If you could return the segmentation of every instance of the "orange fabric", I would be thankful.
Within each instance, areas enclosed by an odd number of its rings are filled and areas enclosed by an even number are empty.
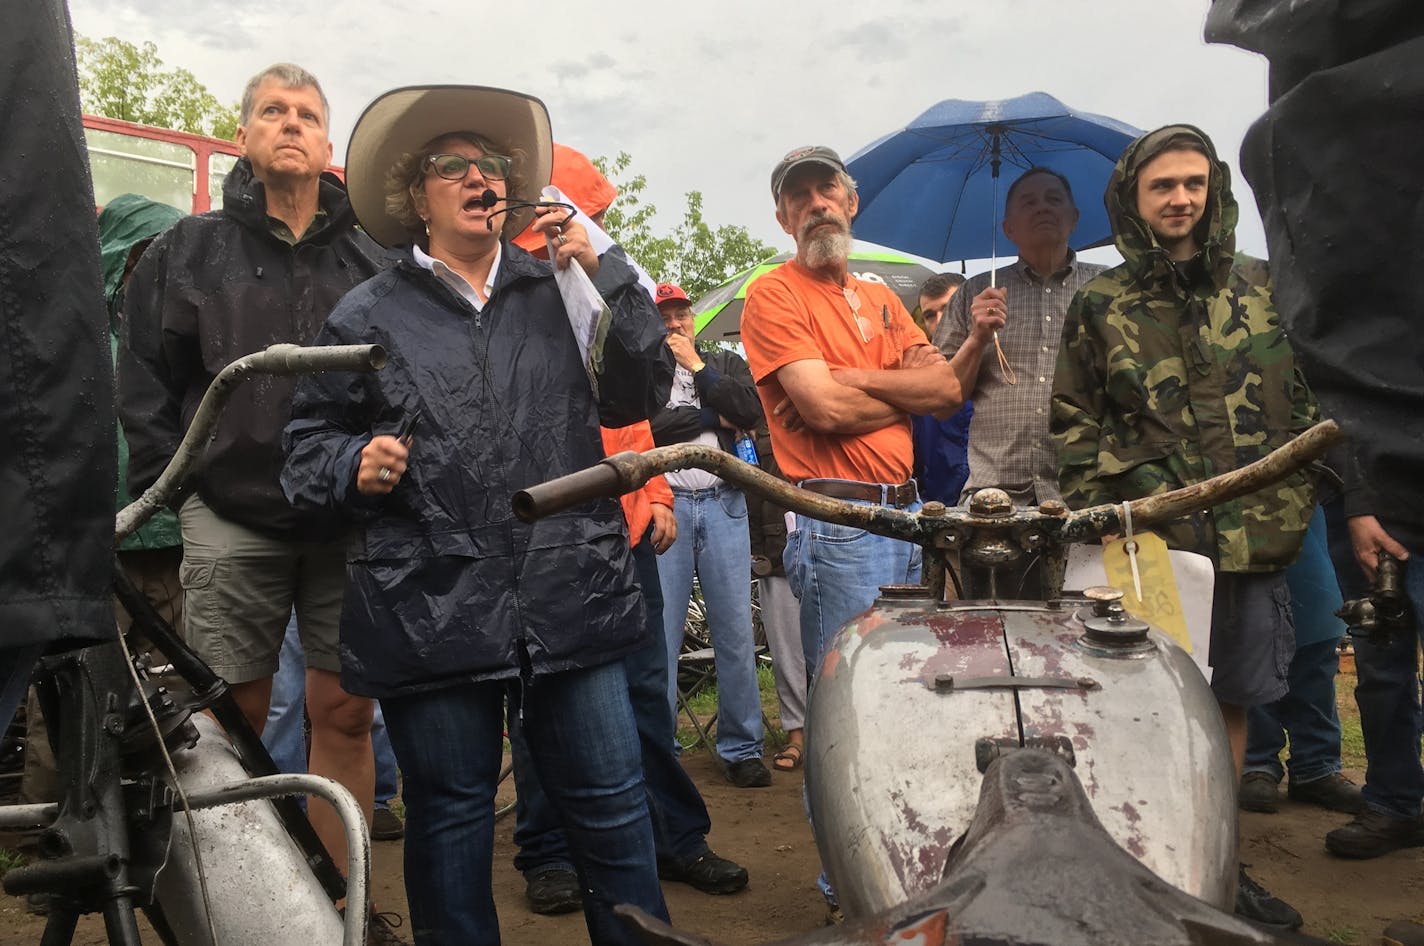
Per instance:
[[[640,490],[624,495],[621,500],[630,535],[630,547],[636,547],[647,532],[652,516],[650,507],[652,503],[662,504],[671,509],[674,501],[672,491],[663,476],[659,475],[649,480]],[[649,422],[643,421],[621,428],[600,428],[606,455],[627,451],[643,452],[655,446]]]
[[[585,155],[575,149],[554,142],[551,183],[561,191],[590,218],[607,209],[619,193],[617,189],[605,178]],[[513,239],[514,243],[529,252],[545,249],[545,237],[527,228]]]
[[[806,359],[823,360],[831,368],[898,369],[905,349],[929,342],[896,295],[886,286],[847,276],[860,301],[860,321],[869,342],[863,341],[841,287],[809,270],[793,259],[750,284],[741,321],[741,337],[767,418],[786,395],[775,373],[787,364]],[[783,472],[793,482],[809,478],[835,478],[882,483],[905,482],[913,472],[913,450],[909,415],[874,432],[856,435],[832,435],[805,428],[792,433],[773,419],[770,424],[774,453]]]

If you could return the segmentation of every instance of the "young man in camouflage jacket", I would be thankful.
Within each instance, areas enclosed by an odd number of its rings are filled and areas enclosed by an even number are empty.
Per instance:
[[[1104,195],[1124,263],[1094,278],[1080,290],[1069,309],[1055,374],[1051,420],[1063,498],[1073,508],[1139,498],[1191,484],[1255,461],[1311,425],[1319,414],[1274,309],[1266,263],[1233,253],[1238,207],[1230,192],[1229,173],[1206,136],[1191,126],[1175,125],[1149,133],[1128,146]],[[1210,651],[1213,687],[1225,719],[1239,781],[1243,765],[1247,707],[1277,700],[1287,691],[1286,673],[1295,645],[1284,569],[1298,556],[1314,507],[1313,483],[1299,475],[1157,530],[1171,547],[1209,555],[1216,566]],[[1241,872],[1237,911],[1253,919],[1294,928],[1300,915]]]

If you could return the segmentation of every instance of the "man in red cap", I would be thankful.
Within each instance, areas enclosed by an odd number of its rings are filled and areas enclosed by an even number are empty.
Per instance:
[[[727,765],[726,778],[739,787],[763,787],[770,784],[770,773],[763,762],[763,722],[756,672],[750,594],[751,557],[746,502],[741,490],[706,471],[691,469],[666,474],[674,494],[679,540],[659,561],[670,669],[669,712],[676,716],[676,657],[680,651],[694,574],[699,580],[706,606],[718,681],[717,752]],[[701,352],[696,348],[694,313],[684,290],[666,282],[656,287],[655,299],[668,332],[666,342],[678,363],[668,404],[650,420],[656,444],[701,443],[732,452],[734,441],[762,421],[761,405],[746,361],[728,350]]]

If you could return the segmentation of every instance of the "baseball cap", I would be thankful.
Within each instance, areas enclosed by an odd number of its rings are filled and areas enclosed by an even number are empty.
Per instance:
[[[659,305],[668,302],[679,301],[691,304],[687,295],[679,286],[669,283],[662,283],[657,285],[654,296],[655,302]]]
[[[774,200],[778,198],[787,177],[795,168],[808,164],[815,163],[826,165],[837,171],[845,172],[846,168],[838,154],[827,146],[803,146],[788,152],[774,168],[771,178],[771,187]]]

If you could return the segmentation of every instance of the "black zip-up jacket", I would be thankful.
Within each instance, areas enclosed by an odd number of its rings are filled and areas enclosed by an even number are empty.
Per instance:
[[[285,442],[288,456],[282,483],[297,508],[336,512],[359,524],[349,548],[341,631],[342,684],[351,693],[380,698],[482,680],[544,675],[611,662],[648,643],[621,507],[613,498],[591,502],[530,524],[514,518],[510,499],[520,489],[597,464],[604,455],[599,427],[636,423],[666,401],[674,365],[653,303],[617,247],[604,253],[594,284],[611,309],[595,400],[551,265],[505,243],[493,290],[480,312],[408,257],[348,295],[327,320],[317,344],[381,344],[390,358],[382,371],[366,374],[331,372],[300,379]],[[361,451],[375,434],[391,434],[418,411],[422,417],[412,439],[407,470],[386,497],[364,497],[354,486]]]
[[[663,446],[695,441],[705,430],[715,430],[722,449],[731,453],[735,436],[735,431],[721,426],[719,417],[724,417],[742,430],[753,431],[763,418],[763,410],[747,363],[735,353],[720,349],[701,354],[705,367],[692,376],[701,404],[701,409],[691,406],[665,407],[652,417],[650,423],[656,445]]]
[[[380,270],[383,251],[355,226],[355,219],[340,181],[326,173],[321,179],[320,205],[326,214],[324,223],[292,245],[273,234],[266,208],[265,189],[244,157],[226,177],[223,209],[182,219],[151,245],[134,271],[126,293],[123,340],[118,360],[120,414],[130,447],[129,487],[136,496],[153,483],[171,458],[211,381],[229,362],[278,342],[310,343],[342,295]],[[226,406],[203,462],[188,484],[221,517],[273,536],[325,537],[334,534],[335,524],[319,522],[292,509],[278,484],[282,466],[281,433],[290,416],[294,377],[260,376],[239,386]]]

